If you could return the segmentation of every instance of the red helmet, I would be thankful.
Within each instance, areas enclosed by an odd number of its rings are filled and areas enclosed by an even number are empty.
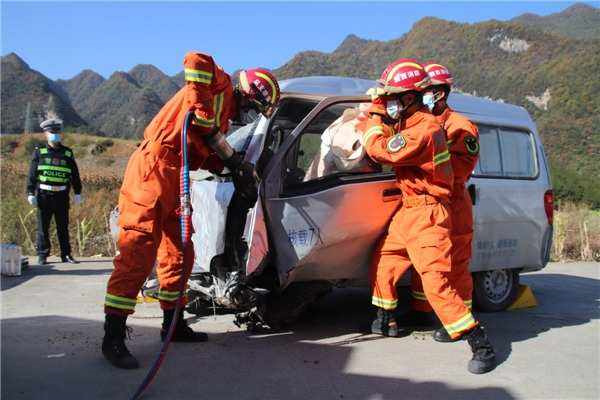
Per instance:
[[[280,99],[280,90],[277,80],[271,72],[262,68],[250,68],[252,69],[242,70],[239,75],[239,81],[241,92],[247,97],[249,101],[256,105],[261,113],[269,118]]]
[[[428,75],[431,81],[430,85],[446,85],[451,87],[453,83],[453,76],[447,68],[440,64],[432,63],[428,63],[424,68]]]
[[[397,60],[392,63],[383,71],[382,75],[378,81],[386,93],[391,94],[395,94],[410,91],[416,91],[420,92],[429,85],[429,78],[423,67],[415,59],[403,58]]]

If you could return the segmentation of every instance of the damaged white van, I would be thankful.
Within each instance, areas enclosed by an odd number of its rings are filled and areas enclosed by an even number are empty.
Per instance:
[[[359,139],[337,140],[331,127],[349,122],[348,114],[357,113],[369,99],[364,93],[374,85],[374,81],[336,77],[308,77],[281,81],[282,100],[275,114],[269,119],[262,117],[247,125],[233,129],[227,140],[238,150],[245,152],[246,160],[256,164],[261,179],[258,202],[245,217],[226,218],[233,187],[227,176],[215,176],[203,171],[194,174],[192,191],[195,259],[194,271],[190,282],[188,311],[201,315],[217,312],[237,312],[239,322],[277,325],[297,315],[305,306],[336,286],[367,285],[368,265],[376,242],[383,234],[401,196],[392,171],[364,163]],[[548,261],[552,238],[553,197],[546,158],[534,121],[523,107],[453,93],[448,100],[451,106],[477,124],[480,134],[480,160],[467,186],[474,205],[475,229],[471,267],[475,283],[474,298],[476,307],[485,311],[503,310],[515,300],[520,273],[542,269]]]

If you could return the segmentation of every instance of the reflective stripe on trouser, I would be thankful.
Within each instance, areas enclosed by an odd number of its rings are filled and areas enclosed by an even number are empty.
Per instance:
[[[193,261],[193,246],[189,246],[186,253],[186,270],[183,271],[183,257],[180,250],[181,241],[179,219],[176,213],[178,202],[179,168],[160,160],[156,163],[156,158],[147,152],[136,151],[129,161],[119,199],[119,208],[120,212],[119,223],[121,229],[118,242],[119,253],[114,260],[114,269],[109,280],[105,305],[105,313],[128,314],[133,313],[135,300],[144,282],[156,263],[161,295],[161,308],[166,309],[174,308],[182,278],[187,280],[191,272]]]
[[[470,311],[447,276],[451,266],[451,243],[449,237],[450,221],[446,205],[434,204],[418,207],[402,207],[393,218],[386,234],[376,249],[371,267],[372,303],[382,308],[393,309],[397,303],[396,285],[406,271],[413,265],[422,278],[424,294],[442,323],[449,331],[450,337],[458,337],[463,332],[477,325]]]
[[[452,243],[452,266],[446,277],[451,282],[466,305],[470,308],[472,307],[472,300],[473,282],[469,267],[471,258],[472,248],[473,226],[472,205],[470,197],[463,187],[463,190],[455,192],[452,197],[451,209],[452,223],[452,229],[450,238]],[[420,276],[415,271],[411,278],[411,308],[418,311],[429,312],[433,310],[431,306],[427,301],[425,297]]]

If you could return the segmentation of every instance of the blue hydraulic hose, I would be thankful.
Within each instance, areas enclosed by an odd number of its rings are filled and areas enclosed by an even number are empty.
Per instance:
[[[181,140],[181,152],[180,185],[180,215],[181,235],[183,258],[183,263],[187,262],[185,255],[191,242],[191,213],[190,192],[189,173],[188,152],[187,139],[188,127],[193,114],[190,110],[185,117],[182,129]],[[182,265],[180,286],[173,318],[166,337],[156,358],[152,366],[149,370],[143,381],[131,399],[136,400],[140,398],[144,392],[150,385],[157,374],[166,356],[167,351],[173,335],[179,314],[183,306],[186,283],[185,275],[186,267]]]

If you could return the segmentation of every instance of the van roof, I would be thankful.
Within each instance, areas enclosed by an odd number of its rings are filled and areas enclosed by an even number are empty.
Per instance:
[[[449,98],[449,103],[452,108],[464,114],[476,122],[526,128],[535,132],[535,125],[528,112],[522,107],[515,105],[483,98],[471,95],[452,92]],[[324,97],[333,96],[349,96],[364,95],[368,89],[376,85],[375,81],[366,79],[346,77],[328,76],[310,76],[284,80],[280,82],[281,91],[315,95]]]

